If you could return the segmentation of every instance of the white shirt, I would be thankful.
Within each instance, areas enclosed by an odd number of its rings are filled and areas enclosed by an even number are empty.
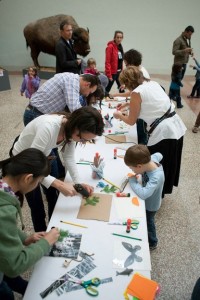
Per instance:
[[[15,144],[13,150],[13,156],[28,148],[35,148],[40,150],[47,156],[49,155],[52,149],[58,147],[57,140],[61,125],[63,117],[63,115],[43,115],[36,118],[32,121],[25,127],[20,135],[19,140]],[[61,151],[62,156],[65,167],[69,172],[72,179],[75,183],[79,183],[79,177],[74,155],[75,148],[76,142],[72,141],[66,145],[63,151]],[[45,177],[42,183],[46,188],[50,188],[49,187],[55,179],[53,176],[49,175],[50,176]]]
[[[150,79],[150,76],[148,72],[144,67],[145,66],[140,65],[139,68],[140,70],[143,74],[144,78],[149,79]]]
[[[168,96],[157,82],[153,81],[148,82],[144,81],[144,83],[138,86],[133,92],[139,93],[142,101],[141,104],[141,109],[140,113],[139,118],[143,119],[147,124],[147,130],[149,130],[151,125],[155,119],[162,117],[167,111],[171,107],[171,112],[175,111],[174,110],[174,104],[172,104]],[[176,113],[175,115],[164,120],[158,125],[152,133],[149,139],[148,146],[154,145],[165,139],[174,139],[178,140],[185,134],[186,128],[180,117]]]

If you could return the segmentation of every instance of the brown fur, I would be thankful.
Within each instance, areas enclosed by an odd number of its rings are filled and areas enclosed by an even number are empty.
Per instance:
[[[39,68],[40,66],[38,62],[38,57],[41,51],[48,54],[55,55],[55,47],[56,43],[60,37],[60,32],[59,28],[60,24],[63,20],[67,19],[70,24],[72,25],[73,31],[74,48],[77,54],[86,57],[90,51],[89,38],[89,32],[83,28],[80,28],[72,16],[65,15],[57,15],[41,19],[40,19],[25,26],[24,30],[24,34],[26,41],[27,47],[29,46],[31,49],[31,56],[36,67]]]

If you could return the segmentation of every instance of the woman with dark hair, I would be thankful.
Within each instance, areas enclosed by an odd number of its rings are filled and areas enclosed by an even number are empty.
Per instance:
[[[172,193],[173,186],[178,186],[181,162],[181,158],[183,142],[183,138],[186,128],[179,116],[178,116],[174,110],[174,106],[167,95],[162,88],[157,82],[145,79],[140,71],[137,67],[131,66],[123,70],[119,79],[121,83],[125,85],[127,89],[132,90],[130,103],[121,104],[118,108],[118,111],[114,112],[114,117],[121,120],[130,125],[134,125],[139,117],[147,123],[148,142],[147,145],[150,152],[152,154],[159,152],[163,155],[162,163],[165,175],[165,181],[163,191],[163,195]],[[129,107],[129,111],[128,115],[123,115],[123,109]]]
[[[68,170],[73,181],[73,183],[64,182],[56,178],[60,178],[57,163],[53,161],[51,173],[56,175],[46,177],[42,182],[42,184],[45,188],[45,193],[48,203],[48,214],[50,219],[60,191],[64,196],[73,196],[77,194],[74,188],[74,183],[80,183],[79,175],[74,156],[76,142],[84,144],[98,136],[102,136],[104,125],[101,114],[94,107],[83,107],[76,110],[71,114],[66,115],[62,114],[53,114],[40,116],[32,121],[25,127],[20,135],[18,140],[14,145],[12,152],[14,156],[23,150],[30,147],[36,148],[42,151],[46,156],[50,155],[52,149],[56,147],[62,147],[61,153],[66,170]],[[46,230],[45,215],[44,207],[40,187],[38,187],[30,193],[26,194],[26,197],[31,210],[32,219],[35,231]],[[82,184],[91,195],[93,188],[86,184]]]
[[[38,232],[28,236],[21,230],[17,227],[18,215],[23,229],[23,223],[20,205],[19,196],[27,193],[35,189],[45,176],[49,175],[50,169],[49,162],[47,158],[39,149],[29,148],[10,158],[0,162],[0,166],[2,177],[0,180],[0,238],[1,242],[0,247],[0,299],[10,300],[14,300],[14,296],[12,290],[24,295],[27,285],[27,281],[21,278],[19,275],[27,270],[32,266],[43,256],[49,252],[50,248],[57,240],[59,236],[59,231],[55,228],[46,233],[47,232]]]
[[[114,38],[113,40],[108,42],[106,50],[105,63],[105,75],[109,78],[109,82],[106,88],[106,96],[109,96],[109,93],[115,81],[116,81],[119,92],[125,92],[120,90],[119,75],[121,71],[123,68],[123,57],[124,53],[122,44],[121,43],[123,39],[123,32],[118,30],[114,32]]]

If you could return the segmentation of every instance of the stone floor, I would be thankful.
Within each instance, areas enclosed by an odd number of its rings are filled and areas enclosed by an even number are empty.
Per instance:
[[[191,91],[194,81],[194,77],[185,76],[184,82],[184,86],[181,91],[183,99],[184,108],[176,110],[180,116],[188,129],[185,136],[184,143],[181,174],[179,187],[174,189],[173,194],[166,196],[157,215],[156,222],[159,244],[158,248],[151,253],[152,269],[152,279],[156,280],[161,285],[161,293],[159,299],[164,300],[189,300],[195,282],[200,275],[200,174],[200,148],[199,144],[200,136],[200,130],[196,135],[191,131],[197,115],[200,110],[200,99],[194,99],[190,100],[186,97]],[[19,89],[23,78],[19,75],[10,75],[11,90],[0,92],[0,136],[1,140],[0,149],[0,159],[6,158],[13,140],[20,132],[23,128],[22,117],[24,109],[27,104],[27,100],[20,96]],[[29,210],[25,202],[23,213],[25,219],[26,231],[31,233],[33,231]],[[152,75],[152,78],[159,82],[168,92],[169,84],[169,76],[159,75]],[[28,279],[30,271],[23,275]],[[16,295],[17,300],[22,298]]]

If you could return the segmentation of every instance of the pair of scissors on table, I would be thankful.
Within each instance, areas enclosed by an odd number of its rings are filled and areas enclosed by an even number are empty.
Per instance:
[[[91,279],[92,280],[85,281],[78,279],[75,277],[69,274],[68,275],[70,278],[68,280],[74,283],[80,284],[84,289],[85,287],[86,292],[91,296],[98,296],[99,293],[98,290],[93,287],[94,286],[96,287],[100,285],[101,281],[100,279],[96,277]]]
[[[139,221],[137,220],[132,219],[131,222],[131,227],[133,230],[137,230],[139,225]],[[127,222],[110,222],[107,224],[114,225],[127,225]]]

